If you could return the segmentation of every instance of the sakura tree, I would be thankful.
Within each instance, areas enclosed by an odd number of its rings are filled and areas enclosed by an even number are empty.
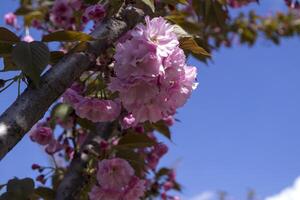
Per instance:
[[[19,8],[5,15],[4,19],[7,27],[0,27],[0,55],[3,61],[3,68],[1,72],[15,71],[15,76],[8,79],[0,79],[1,92],[7,89],[13,84],[18,84],[18,97],[0,117],[0,160],[28,133],[32,141],[44,147],[45,153],[53,158],[53,165],[43,166],[37,163],[32,163],[32,169],[40,173],[34,180],[30,178],[23,179],[13,178],[0,187],[7,187],[0,199],[47,199],[135,200],[142,199],[155,199],[176,200],[181,198],[173,192],[182,190],[176,179],[176,173],[174,169],[164,167],[158,168],[159,161],[168,151],[168,147],[158,139],[157,135],[161,134],[171,140],[171,133],[169,129],[176,121],[174,116],[178,108],[183,107],[197,86],[197,68],[187,64],[187,56],[193,56],[205,64],[212,56],[212,52],[223,46],[231,47],[236,41],[252,46],[260,35],[278,44],[281,37],[297,35],[300,31],[299,1],[285,1],[288,11],[279,12],[272,16],[261,16],[252,11],[248,15],[242,12],[236,17],[231,17],[231,11],[252,3],[260,3],[255,0],[155,0],[20,0]],[[41,41],[34,40],[30,33],[34,28],[43,36]],[[28,87],[21,92],[20,84],[24,84]]]

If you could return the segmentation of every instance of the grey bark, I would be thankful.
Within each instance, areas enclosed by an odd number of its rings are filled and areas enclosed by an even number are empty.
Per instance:
[[[140,10],[130,6],[127,6],[117,15],[104,20],[101,24],[99,24],[91,34],[91,35],[98,40],[91,42],[86,51],[82,53],[73,53],[65,57],[42,76],[41,79],[39,88],[28,87],[4,113],[0,117],[0,160],[16,145],[38,120],[42,118],[45,113],[53,103],[84,71],[88,69],[91,63],[91,55],[99,55],[105,51],[109,47],[124,33],[130,29],[143,19],[143,12]]]

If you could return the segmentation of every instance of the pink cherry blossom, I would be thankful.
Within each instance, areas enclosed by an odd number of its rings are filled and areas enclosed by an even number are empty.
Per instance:
[[[175,33],[174,32],[174,27],[170,24],[162,17],[157,17],[152,19],[151,21],[148,15],[145,19],[146,23],[146,25],[141,25],[143,24],[138,25],[136,30],[131,33],[133,37],[134,37],[140,40],[145,41],[157,47],[157,53],[159,56],[166,57],[173,51],[176,46],[178,46],[179,42]]]
[[[121,109],[120,104],[111,100],[102,100],[94,98],[85,98],[79,102],[75,108],[76,114],[81,117],[84,118],[91,120],[93,122],[99,122],[112,121],[116,119],[120,113]]]
[[[90,193],[89,191],[89,196],[90,200],[121,200],[122,194],[122,192],[118,190],[106,189],[96,186],[94,186],[91,191]]]
[[[179,46],[179,42],[173,31],[173,26],[168,23],[161,17],[151,19],[146,16],[146,25],[140,24],[124,36],[119,42],[116,48],[114,72],[115,70],[115,77],[111,77],[111,82],[109,85],[109,90],[119,92],[120,100],[123,106],[135,119],[135,124],[146,121],[155,122],[175,114],[177,109],[185,103],[197,85],[195,81],[197,72],[195,67],[188,67],[186,64],[186,58],[183,51]]]
[[[33,128],[30,132],[30,139],[35,142],[41,145],[46,145],[50,143],[52,141],[53,137],[53,133],[51,128],[45,126],[44,127],[42,123],[38,124],[34,127]]]
[[[63,102],[67,103],[74,107],[83,100],[83,97],[75,90],[71,88],[70,88],[68,89],[67,89],[65,93],[64,93],[62,97],[63,97]]]
[[[127,187],[124,192],[122,199],[123,200],[140,200],[141,197],[144,196],[144,193],[146,189],[145,184],[146,183],[145,180],[142,180],[137,177],[133,177],[129,183]]]
[[[60,28],[72,30],[74,30],[76,29],[74,13],[80,9],[82,5],[81,1],[79,0],[68,0],[70,1],[62,0],[55,0],[55,1],[50,13],[50,19],[52,23],[56,26]]]
[[[134,174],[134,170],[133,169],[127,161],[119,158],[115,158],[113,159],[107,160],[102,160],[98,165],[97,178],[98,182],[102,188],[107,188],[118,189],[120,190],[128,184]]]
[[[155,170],[162,156],[163,156],[168,152],[168,148],[165,144],[161,143],[159,143],[154,146],[154,147],[150,152],[147,157],[147,163],[150,168],[150,169]]]
[[[175,122],[175,120],[173,116],[170,116],[166,117],[163,119],[167,126],[172,126]]]
[[[86,23],[90,20],[94,20],[95,23],[96,21],[96,23],[102,20],[104,17],[106,13],[104,7],[100,4],[95,4],[97,5],[92,5],[86,8],[84,13],[82,17],[82,21],[85,23]]]
[[[4,19],[6,24],[11,26],[15,28],[19,28],[18,24],[17,17],[14,13],[10,12],[11,13],[8,13],[4,15]]]
[[[128,114],[130,115],[125,116],[121,121],[120,123],[123,129],[127,129],[135,126],[136,125],[136,121],[132,114]]]
[[[121,111],[121,106],[119,102],[111,100],[107,100],[88,97],[84,97],[77,91],[79,91],[78,87],[74,89],[75,85],[73,88],[70,88],[66,90],[62,97],[64,102],[70,104],[75,110],[76,114],[82,118],[85,118],[90,120],[93,122],[101,122],[112,121],[116,119],[119,115]]]
[[[45,149],[46,152],[51,155],[63,149],[63,145],[59,143],[56,139],[52,139],[51,142],[50,140],[46,148]]]

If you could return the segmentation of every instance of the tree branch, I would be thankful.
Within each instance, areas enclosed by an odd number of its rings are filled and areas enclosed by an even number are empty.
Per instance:
[[[124,33],[130,29],[135,25],[142,20],[143,15],[142,11],[128,5],[126,8],[122,8],[121,12],[115,16],[106,19],[99,25],[95,29],[91,35],[98,40],[89,43],[87,51],[82,53],[74,53],[66,56],[57,64],[48,71],[45,74],[41,79],[39,88],[28,87],[4,113],[0,117],[0,160],[17,144],[30,129],[45,113],[52,104],[83,72],[88,69],[90,64],[91,64],[90,55],[99,55],[105,51],[109,47]]]
[[[66,173],[57,190],[56,195],[56,200],[72,200],[77,199],[76,196],[82,187],[87,183],[88,179],[84,174],[84,169],[86,168],[89,161],[89,156],[86,150],[90,149],[94,143],[99,144],[99,139],[108,139],[114,130],[115,128],[115,124],[111,122],[106,123],[97,123],[95,131],[90,132],[81,149],[78,155],[72,160],[70,165]]]

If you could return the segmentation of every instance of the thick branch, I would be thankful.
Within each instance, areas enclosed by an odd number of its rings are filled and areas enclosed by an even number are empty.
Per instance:
[[[98,123],[96,126],[96,130],[91,132],[88,136],[83,145],[78,155],[74,158],[69,166],[65,175],[57,190],[56,196],[56,200],[72,200],[77,199],[76,196],[79,191],[83,188],[84,184],[87,184],[88,178],[84,174],[84,170],[87,166],[89,160],[89,156],[86,152],[92,147],[94,143],[99,145],[99,139],[107,139],[111,134],[114,131],[115,125],[114,123]],[[99,148],[97,145],[96,149]]]
[[[143,13],[139,10],[128,6],[117,16],[106,19],[99,25],[91,35],[98,40],[91,42],[86,53],[75,53],[65,56],[59,63],[54,66],[41,78],[40,87],[38,88],[28,87],[4,113],[0,117],[0,160],[15,146],[38,120],[42,118],[45,113],[51,105],[72,83],[75,80],[87,69],[91,63],[89,56],[90,53],[99,55],[103,52],[124,33],[141,20]]]

